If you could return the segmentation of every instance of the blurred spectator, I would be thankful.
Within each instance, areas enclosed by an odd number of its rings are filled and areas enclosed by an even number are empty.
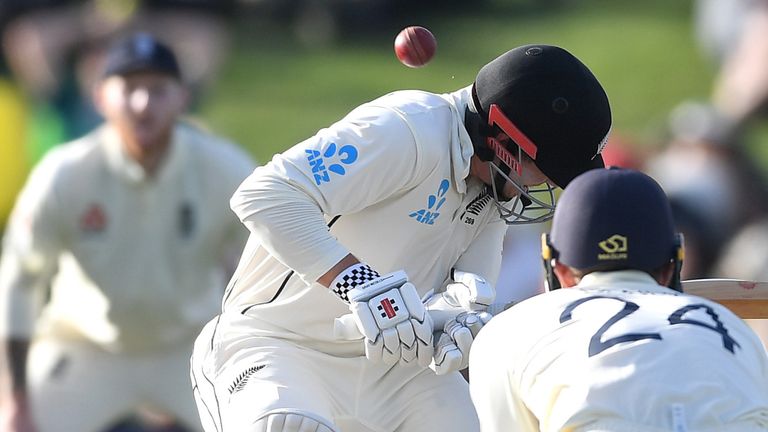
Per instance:
[[[762,172],[746,152],[734,125],[715,108],[707,104],[687,102],[677,107],[670,115],[670,126],[671,136],[666,148],[648,160],[645,167],[646,171],[662,185],[670,198],[678,227],[686,238],[687,260],[683,270],[684,278],[711,276],[711,267],[721,247],[741,226],[768,213],[768,204],[765,199],[754,199],[768,196],[768,189]]]
[[[229,209],[228,200],[239,183],[253,170],[254,164],[240,148],[180,120],[190,98],[174,53],[148,34],[139,33],[121,41],[110,50],[94,93],[94,102],[107,122],[81,139],[53,148],[33,170],[17,201],[5,234],[0,268],[0,430],[7,432],[100,432],[133,411],[147,408],[158,412],[164,421],[170,416],[191,430],[201,429],[187,374],[192,342],[205,321],[217,312],[224,287],[247,237],[247,231]]]
[[[64,126],[66,140],[83,134],[98,124],[100,118],[90,101],[90,91],[97,80],[105,49],[112,40],[136,31],[145,31],[155,34],[178,52],[186,80],[193,93],[193,106],[216,77],[219,68],[227,55],[230,39],[227,21],[235,10],[235,0],[132,0],[110,1],[86,0],[37,0],[24,7],[8,25],[3,35],[3,46],[12,71],[27,92],[39,102],[50,105]]]
[[[768,281],[768,243],[768,219],[762,219],[746,226],[730,241],[726,245],[720,258],[715,267],[715,274],[741,279],[760,281]]]
[[[0,130],[0,170],[3,179],[0,183],[0,230],[4,226],[18,191],[22,186],[27,173],[27,167],[23,144],[26,139],[26,128],[28,113],[27,105],[19,88],[8,74],[3,59],[0,54],[0,118],[4,122]]]
[[[747,122],[763,110],[768,99],[768,0],[699,0],[696,4],[696,21],[699,40],[702,45],[718,64],[719,72],[713,87],[713,104],[737,126]]]
[[[747,136],[755,121],[764,121],[768,99],[768,0],[698,0],[695,4],[696,27],[701,45],[716,62],[719,71],[714,81],[711,100],[714,108],[728,125],[720,130],[731,135],[737,158],[736,169],[741,181],[737,181],[741,194],[749,198],[741,204],[750,204],[747,213],[754,217],[742,219],[723,241],[717,244],[713,269],[709,272],[712,276],[759,280],[763,280],[766,275],[763,269],[768,265],[768,256],[763,243],[768,225],[765,204],[768,200],[763,174],[741,147],[740,136]],[[764,344],[768,344],[768,320],[747,320],[748,324],[759,334]],[[733,212],[738,213],[738,208],[730,208]]]
[[[758,281],[768,281],[768,249],[766,245],[768,241],[768,217],[767,217],[744,226],[730,241],[725,244],[717,262],[715,263],[713,272],[715,276]],[[746,322],[758,333],[766,347],[768,347],[768,319],[750,319]]]
[[[715,276],[726,277],[713,268],[727,242],[745,226],[768,215],[768,188],[763,167],[759,166],[746,147],[745,138],[768,99],[768,0],[698,0],[694,5],[694,18],[698,41],[705,54],[713,60],[717,68],[717,74],[712,85],[712,94],[707,102],[682,102],[670,115],[670,139],[665,149],[647,163],[647,171],[661,183],[670,197],[677,222],[686,239],[686,263],[683,269],[683,278]]]

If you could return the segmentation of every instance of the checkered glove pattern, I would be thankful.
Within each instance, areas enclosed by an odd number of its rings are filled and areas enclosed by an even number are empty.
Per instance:
[[[368,265],[364,263],[358,263],[349,267],[343,271],[335,278],[330,287],[333,293],[340,297],[344,302],[349,302],[348,293],[350,290],[367,282],[380,277],[379,273],[374,270]]]

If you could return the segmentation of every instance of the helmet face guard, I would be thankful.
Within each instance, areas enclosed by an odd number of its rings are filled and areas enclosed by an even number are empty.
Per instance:
[[[534,188],[530,188],[509,177],[510,171],[515,171],[518,178],[522,176],[523,169],[522,164],[523,153],[535,161],[538,147],[510,120],[496,104],[492,104],[489,110],[488,125],[498,129],[510,138],[517,148],[517,157],[513,156],[508,148],[493,136],[486,136],[486,144],[496,157],[488,162],[494,203],[502,220],[509,225],[537,223],[547,221],[553,217],[555,206],[555,200],[554,187],[546,183]],[[508,182],[519,192],[512,200],[504,200],[503,189]],[[500,166],[495,160],[501,161]]]

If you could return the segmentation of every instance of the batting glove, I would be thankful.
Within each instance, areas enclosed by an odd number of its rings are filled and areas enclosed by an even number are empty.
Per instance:
[[[427,367],[431,361],[433,353],[433,326],[431,318],[427,313],[414,285],[408,282],[405,272],[399,271],[372,280],[356,287],[347,292],[352,319],[358,330],[364,336],[366,357],[373,362],[383,362],[391,366],[397,362]],[[350,321],[342,317],[337,320],[337,324]],[[348,329],[343,332],[349,333]]]
[[[468,367],[470,347],[480,330],[493,316],[486,312],[470,312],[461,314],[445,324],[443,331],[438,333],[433,360],[429,366],[437,375],[443,375],[452,372],[461,370]]]
[[[471,273],[452,269],[451,278],[454,282],[447,285],[444,291],[430,296],[425,302],[425,306],[434,323],[435,328],[441,329],[448,323],[454,320],[459,314],[467,312],[485,312],[494,300],[496,295],[494,287],[481,276]]]

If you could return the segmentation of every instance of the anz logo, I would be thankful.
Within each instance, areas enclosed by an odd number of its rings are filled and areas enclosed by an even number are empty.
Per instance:
[[[450,185],[449,181],[447,179],[443,179],[440,184],[436,193],[429,195],[426,208],[415,211],[409,214],[409,217],[414,218],[420,223],[424,224],[433,225],[436,220],[440,215],[439,210],[446,200],[445,196]]]
[[[331,142],[322,154],[319,150],[306,149],[305,152],[313,174],[316,184],[326,183],[332,181],[331,173],[341,176],[346,175],[346,170],[344,166],[353,164],[358,158],[358,151],[354,146],[350,145],[339,146],[335,143]]]

